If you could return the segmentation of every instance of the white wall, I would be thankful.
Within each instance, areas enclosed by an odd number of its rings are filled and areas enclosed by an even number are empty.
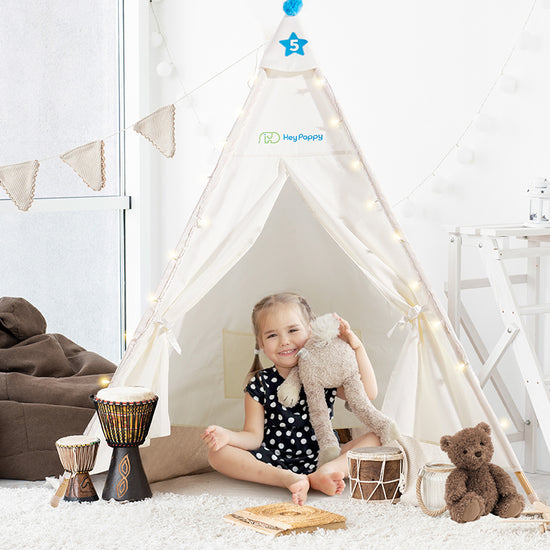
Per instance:
[[[526,217],[527,204],[521,193],[535,176],[550,177],[550,101],[550,39],[547,30],[550,25],[550,1],[536,1],[526,29],[529,35],[522,34],[522,28],[533,7],[532,1],[502,0],[395,0],[383,2],[372,0],[304,0],[302,23],[319,62],[368,161],[391,204],[399,203],[395,211],[442,303],[446,303],[442,289],[447,278],[447,225],[520,222]],[[208,2],[165,0],[153,3],[170,55],[164,46],[150,49],[150,111],[177,100],[270,39],[282,16],[282,0],[212,0]],[[254,73],[261,50],[228,69],[177,104],[177,153],[171,161],[151,152],[154,193],[152,280],[158,280],[168,258],[168,253],[175,245],[215,163],[217,155],[248,92],[247,80]],[[479,294],[469,301],[477,321],[489,343],[496,341],[501,327],[490,297]],[[444,157],[457,144],[474,150],[474,162],[461,165],[454,151],[440,164]],[[478,256],[471,254],[465,258],[464,274],[483,276]],[[497,81],[504,66],[504,73],[517,79],[516,93],[505,93]],[[155,66],[171,56],[176,68],[170,77],[158,77]],[[475,119],[479,109],[491,122],[491,128],[480,128]],[[539,460],[539,467],[550,471],[548,456],[544,450]],[[403,200],[427,177],[427,181],[407,200]],[[150,29],[156,31],[156,21],[151,12]],[[512,363],[504,365],[511,374]]]

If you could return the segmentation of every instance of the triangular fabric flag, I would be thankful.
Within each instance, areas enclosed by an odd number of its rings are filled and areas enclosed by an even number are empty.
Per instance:
[[[134,124],[133,129],[147,139],[162,153],[168,158],[172,158],[175,153],[175,106],[172,104],[161,108]]]
[[[33,160],[18,164],[4,166],[0,167],[0,183],[5,189],[12,200],[20,210],[27,211],[30,207],[34,198],[36,178],[40,164],[37,160]]]
[[[61,155],[60,158],[67,164],[81,177],[88,187],[96,191],[100,191],[105,185],[105,171],[104,142],[100,140],[80,146]]]

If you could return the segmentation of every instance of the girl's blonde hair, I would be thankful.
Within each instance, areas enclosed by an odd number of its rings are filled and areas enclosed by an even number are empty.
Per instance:
[[[281,305],[293,304],[298,306],[303,317],[307,324],[314,320],[315,318],[310,306],[305,298],[295,293],[286,292],[269,295],[258,302],[254,307],[252,313],[252,322],[255,338],[255,353],[253,363],[246,377],[245,384],[249,382],[252,377],[262,368],[259,356],[259,352],[260,348],[259,343],[262,319],[266,312]]]

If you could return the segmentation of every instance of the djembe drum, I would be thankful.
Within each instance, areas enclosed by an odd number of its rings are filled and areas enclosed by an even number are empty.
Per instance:
[[[136,501],[151,497],[152,493],[142,465],[139,448],[144,442],[150,427],[154,411],[159,397],[146,388],[138,387],[109,387],[99,391],[93,399],[107,444],[113,448],[110,466],[101,497],[106,500],[113,499],[119,501]]]
[[[56,448],[63,467],[69,475],[67,488],[64,493],[63,500],[67,501],[86,502],[97,501],[98,497],[89,474],[94,467],[100,440],[97,438],[81,435],[70,436],[64,437],[56,441]]]
[[[400,449],[392,447],[364,447],[351,450],[347,452],[351,497],[367,501],[386,501],[397,502],[400,497],[399,485],[402,477],[402,464],[403,456]]]

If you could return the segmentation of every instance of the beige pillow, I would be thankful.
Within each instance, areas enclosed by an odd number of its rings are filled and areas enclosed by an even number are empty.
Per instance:
[[[170,436],[152,439],[150,445],[140,448],[141,459],[149,482],[151,483],[186,475],[202,473],[206,471],[211,471],[207,458],[207,447],[199,437],[205,428],[194,427],[172,426]]]

